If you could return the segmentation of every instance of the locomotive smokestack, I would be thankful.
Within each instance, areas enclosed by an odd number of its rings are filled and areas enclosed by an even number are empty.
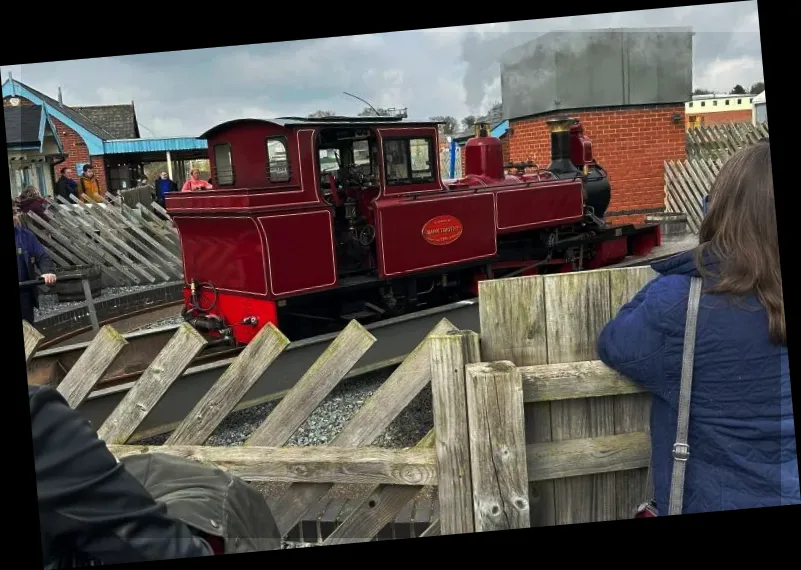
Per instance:
[[[577,122],[572,117],[562,116],[547,121],[546,124],[551,134],[551,149],[552,161],[547,169],[556,174],[569,174],[576,173],[579,171],[570,159],[570,127]]]

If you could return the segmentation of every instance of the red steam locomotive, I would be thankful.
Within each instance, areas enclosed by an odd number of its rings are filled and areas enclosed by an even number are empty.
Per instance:
[[[185,276],[185,318],[199,330],[222,342],[247,344],[267,322],[276,324],[292,341],[341,328],[352,318],[364,323],[475,296],[481,279],[598,268],[621,261],[630,254],[643,255],[662,242],[658,225],[609,227],[602,219],[612,194],[606,172],[593,158],[592,145],[577,120],[567,117],[550,120],[552,162],[545,170],[532,163],[504,165],[501,141],[488,135],[484,124],[465,147],[466,173],[462,179],[443,181],[440,174],[437,122],[410,122],[389,117],[353,118],[321,118],[243,119],[222,123],[200,136],[208,140],[214,190],[169,194],[165,203],[180,232]]]

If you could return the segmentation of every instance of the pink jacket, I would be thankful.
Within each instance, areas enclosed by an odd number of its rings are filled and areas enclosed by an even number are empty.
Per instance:
[[[212,185],[206,181],[202,180],[195,180],[190,178],[186,181],[181,190],[183,192],[198,190],[207,190],[212,189]]]

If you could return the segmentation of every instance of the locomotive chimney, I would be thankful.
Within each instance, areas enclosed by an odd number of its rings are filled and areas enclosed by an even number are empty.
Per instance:
[[[492,180],[503,180],[505,176],[503,166],[503,149],[501,141],[497,138],[490,135],[490,125],[485,123],[474,124],[475,137],[468,140],[465,146],[465,174],[488,178]]]
[[[578,170],[571,160],[570,153],[570,127],[577,122],[573,118],[566,116],[562,116],[547,121],[546,124],[550,132],[551,144],[551,154],[552,158],[548,170],[556,174],[571,174],[578,173]]]

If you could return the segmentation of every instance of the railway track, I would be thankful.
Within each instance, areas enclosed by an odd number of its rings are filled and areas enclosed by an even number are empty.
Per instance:
[[[447,318],[458,328],[479,330],[478,299],[470,299],[386,320],[365,326],[378,340],[348,375],[347,379],[390,368],[400,363],[442,318]],[[98,427],[120,402],[127,391],[174,334],[179,326],[173,325],[125,334],[128,344],[88,398],[77,410]],[[133,440],[137,441],[169,432],[189,413],[195,404],[210,388],[242,349],[215,347],[201,353],[188,370],[168,390],[143,423]],[[236,409],[241,410],[281,398],[323,352],[338,333],[331,333],[293,342],[256,383]],[[57,385],[75,363],[90,342],[81,342],[39,351],[29,362],[29,383]],[[628,259],[614,267],[646,265],[692,247],[692,237],[663,245],[648,256]],[[137,319],[145,322],[147,315],[138,314]]]

